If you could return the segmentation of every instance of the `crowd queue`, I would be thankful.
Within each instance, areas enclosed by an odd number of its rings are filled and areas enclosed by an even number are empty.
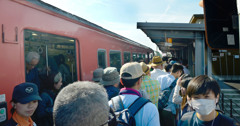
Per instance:
[[[36,67],[39,61],[39,54],[35,52],[29,52],[26,58],[26,82],[18,85],[14,88],[11,103],[12,107],[11,111],[12,115],[11,119],[4,125],[7,126],[86,126],[120,125],[120,122],[124,122],[129,125],[144,126],[231,126],[235,126],[234,122],[231,118],[227,117],[217,110],[217,105],[219,101],[220,89],[218,83],[212,78],[206,75],[191,77],[185,59],[180,63],[175,59],[164,57],[154,56],[149,64],[142,62],[132,62],[124,64],[121,68],[119,73],[115,67],[108,67],[104,69],[98,67],[93,73],[93,77],[92,81],[81,81],[75,82],[62,88],[62,72],[49,71],[47,75],[40,75]],[[44,78],[42,82],[39,81],[39,77]],[[164,99],[166,103],[163,106]]]

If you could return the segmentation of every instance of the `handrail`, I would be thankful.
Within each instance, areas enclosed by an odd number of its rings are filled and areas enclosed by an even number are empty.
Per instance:
[[[231,118],[233,118],[236,122],[240,124],[240,119],[237,118],[233,115],[236,114],[239,116],[240,116],[240,113],[236,111],[237,110],[233,108],[233,104],[238,107],[234,107],[236,108],[240,108],[240,107],[237,103],[233,102],[233,100],[229,98],[224,97],[224,93],[221,93],[220,98],[221,104],[219,104],[219,106],[225,114],[225,110],[223,109],[228,108],[230,108],[229,113]],[[229,100],[230,103],[225,103],[224,105],[224,99]]]

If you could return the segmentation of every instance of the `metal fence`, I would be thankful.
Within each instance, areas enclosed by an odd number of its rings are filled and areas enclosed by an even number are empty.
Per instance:
[[[219,105],[220,109],[225,113],[223,114],[229,114],[229,116],[235,120],[238,126],[239,124],[240,126],[240,117],[239,119],[240,115],[240,113],[239,109],[240,111],[240,106],[236,103],[230,98],[228,98],[224,97],[224,93],[221,93],[220,98],[221,99]],[[231,109],[226,109],[229,108]]]

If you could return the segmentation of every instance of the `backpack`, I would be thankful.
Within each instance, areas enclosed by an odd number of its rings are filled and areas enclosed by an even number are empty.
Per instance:
[[[134,117],[139,110],[147,103],[150,102],[150,101],[144,98],[140,97],[135,100],[128,108],[124,108],[122,100],[120,96],[120,95],[117,96],[111,99],[112,105],[113,105],[112,109],[110,106],[110,112],[108,124],[110,126],[136,126],[135,118]]]
[[[167,104],[171,93],[173,88],[177,85],[176,84],[177,79],[175,79],[168,88],[163,89],[165,90],[160,91],[158,101],[158,110],[160,111],[164,109],[166,107],[167,107],[168,104]]]

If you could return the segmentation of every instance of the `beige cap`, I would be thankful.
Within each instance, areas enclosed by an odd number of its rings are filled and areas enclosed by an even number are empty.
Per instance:
[[[135,79],[141,77],[144,73],[141,66],[138,62],[130,62],[132,63],[127,63],[122,66],[120,70],[120,78],[125,79]],[[122,74],[125,73],[130,74],[130,77],[123,77]]]

